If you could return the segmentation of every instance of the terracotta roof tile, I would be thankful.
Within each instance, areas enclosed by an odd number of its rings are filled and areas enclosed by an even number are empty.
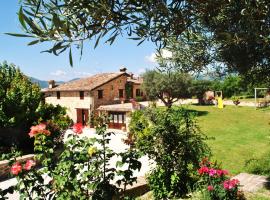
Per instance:
[[[54,88],[46,90],[49,91],[78,91],[85,90],[89,91],[94,89],[124,74],[127,74],[124,72],[120,72],[116,73],[103,73],[94,75],[90,77],[80,79],[65,83],[58,86]]]

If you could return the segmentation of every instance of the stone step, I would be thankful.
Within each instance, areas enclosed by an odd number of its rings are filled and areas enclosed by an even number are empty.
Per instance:
[[[255,192],[263,188],[269,188],[270,184],[270,180],[268,177],[245,173],[241,173],[232,178],[233,179],[237,179],[240,181],[241,189],[245,192]]]

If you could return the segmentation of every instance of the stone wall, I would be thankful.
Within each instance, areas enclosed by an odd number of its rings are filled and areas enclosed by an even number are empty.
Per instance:
[[[123,75],[119,77],[97,88],[91,92],[94,99],[94,109],[96,109],[101,105],[107,105],[116,103],[120,103],[120,102],[125,100],[126,98],[125,86],[127,81],[127,76],[125,75]],[[98,90],[103,90],[103,97],[102,99],[98,99]],[[119,89],[123,89],[123,98],[119,98]]]
[[[79,91],[61,91],[60,94],[60,99],[57,99],[57,92],[53,91],[55,92],[51,92],[47,94],[51,96],[49,96],[45,98],[46,103],[50,103],[54,105],[56,105],[58,104],[62,106],[67,108],[67,113],[75,123],[77,120],[77,115],[76,108],[81,108],[91,110],[89,109],[93,107],[93,99],[90,95],[90,92],[88,91],[84,91],[84,99],[80,99],[80,96]]]
[[[9,177],[10,171],[9,161],[7,160],[2,160],[4,161],[0,161],[0,180],[1,180],[5,179]],[[34,154],[27,154],[29,155],[25,155],[21,157],[18,157],[17,160],[19,162],[25,162],[25,161],[30,159],[34,159]]]
[[[133,97],[136,98],[137,97],[136,94],[136,90],[139,89],[140,89],[140,91],[142,95],[142,97],[141,95],[142,99],[146,99],[146,97],[145,92],[144,94],[140,84],[133,84]]]

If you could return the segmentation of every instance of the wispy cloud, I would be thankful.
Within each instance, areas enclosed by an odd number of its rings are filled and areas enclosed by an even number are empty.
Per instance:
[[[148,62],[155,64],[157,63],[157,53],[154,52],[149,55],[145,56],[145,60]],[[172,52],[165,49],[162,49],[161,52],[161,56],[164,58],[168,58],[172,57]]]
[[[65,76],[67,73],[66,72],[61,70],[58,70],[54,72],[49,73],[53,76],[57,76],[57,77],[61,76]]]
[[[74,75],[78,77],[84,77],[91,76],[94,74],[87,72],[76,71],[75,70]]]

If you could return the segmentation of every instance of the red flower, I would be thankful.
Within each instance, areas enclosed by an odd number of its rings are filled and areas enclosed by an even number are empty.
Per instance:
[[[74,132],[78,134],[81,134],[83,130],[83,125],[81,123],[77,123],[72,126],[74,127],[72,127]]]
[[[13,164],[11,168],[11,172],[13,175],[17,175],[22,171],[22,167],[20,163],[18,162],[14,164]]]
[[[41,124],[34,126],[33,125],[30,129],[32,130],[29,132],[29,136],[32,137],[33,137],[38,134],[44,134],[49,136],[51,134],[49,130],[46,130],[46,124],[42,123]]]
[[[228,170],[222,170],[224,175],[228,175],[229,174]]]
[[[34,160],[27,160],[26,164],[24,165],[24,169],[28,171],[37,164],[36,163]]]
[[[214,189],[215,188],[211,185],[210,184],[207,188],[208,191],[213,191]]]
[[[218,176],[227,175],[228,175],[228,171],[226,170],[220,170],[222,169],[218,170],[217,171]]]
[[[201,175],[205,173],[208,173],[209,171],[208,167],[204,166],[202,167],[198,170],[199,175],[200,174]]]

